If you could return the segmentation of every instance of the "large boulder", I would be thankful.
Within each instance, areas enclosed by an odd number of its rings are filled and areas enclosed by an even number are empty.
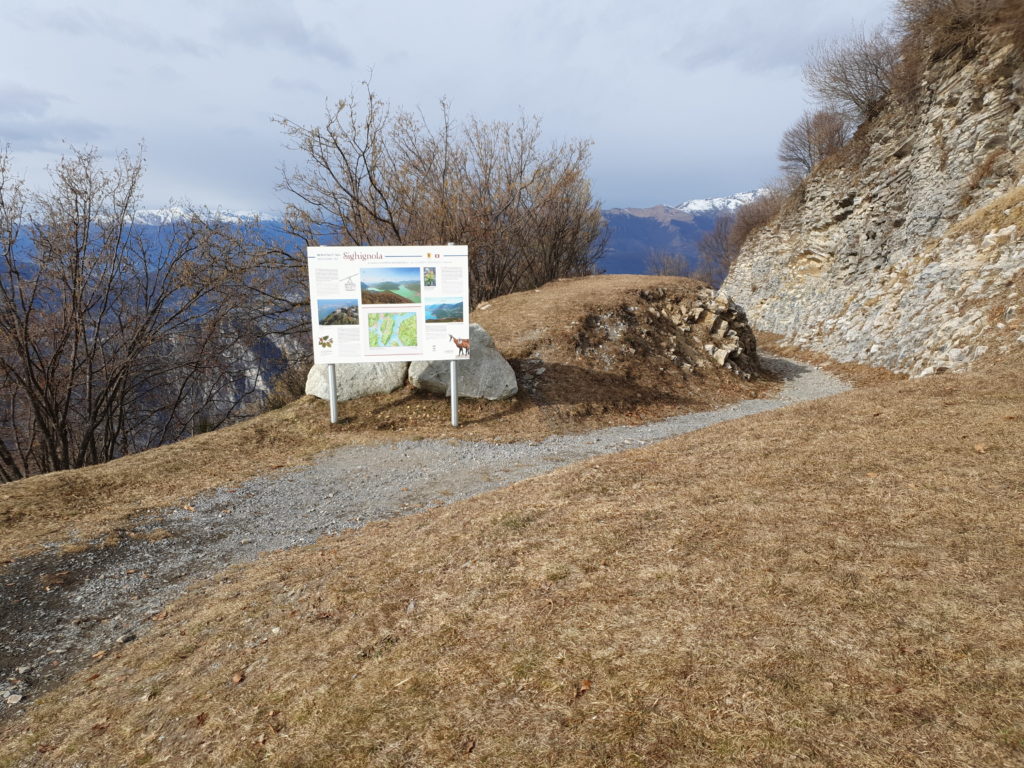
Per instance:
[[[338,402],[354,399],[372,394],[393,392],[405,385],[409,364],[405,362],[375,362],[373,363],[340,363],[335,365],[336,373],[336,393]],[[324,364],[314,365],[307,376],[306,393],[329,401],[328,366]]]
[[[518,387],[514,371],[495,346],[491,337],[480,325],[473,323],[470,327],[470,359],[457,362],[458,397],[478,398],[497,400],[509,398],[517,393]],[[449,381],[450,360],[414,362],[410,364],[408,376],[410,382],[415,388],[439,394],[450,395]]]

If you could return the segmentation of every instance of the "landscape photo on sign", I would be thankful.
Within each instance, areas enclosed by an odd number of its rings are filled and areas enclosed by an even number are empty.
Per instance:
[[[418,333],[416,312],[369,312],[367,316],[368,344],[371,349],[377,349],[393,347],[414,347],[418,345]]]
[[[417,304],[421,302],[421,269],[417,267],[370,267],[361,269],[360,273],[361,289],[361,299],[363,304],[399,304],[408,303]]]
[[[445,298],[431,298],[425,305],[425,322],[430,323],[437,323],[464,322],[464,305],[461,297],[447,297]]]
[[[319,299],[317,303],[317,316],[319,325],[358,325],[359,321],[357,299]]]

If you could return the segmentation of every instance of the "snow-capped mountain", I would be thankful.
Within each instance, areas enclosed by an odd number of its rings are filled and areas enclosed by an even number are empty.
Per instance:
[[[163,208],[147,209],[140,209],[135,212],[133,219],[136,223],[146,226],[159,226],[191,217],[191,211],[181,206],[168,206]],[[279,220],[277,216],[256,211],[227,211],[219,209],[213,210],[198,209],[200,212],[206,215],[211,219],[218,219],[226,223],[238,224],[258,218],[263,221]]]
[[[641,274],[647,272],[647,262],[655,252],[685,255],[692,268],[697,262],[697,245],[704,234],[711,230],[720,216],[733,212],[742,205],[753,200],[766,190],[755,190],[724,197],[695,199],[675,205],[658,205],[645,208],[620,208],[603,211],[608,228],[609,236],[606,252],[599,265],[605,272]]]
[[[766,193],[767,189],[762,188],[757,190],[735,194],[731,196],[705,199],[696,199],[687,201],[671,207],[683,212],[694,214],[719,213],[726,211],[732,211]]]

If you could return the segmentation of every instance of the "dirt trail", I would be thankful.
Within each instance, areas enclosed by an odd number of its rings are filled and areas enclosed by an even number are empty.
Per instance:
[[[542,441],[499,444],[445,440],[420,440],[373,446],[351,446],[322,454],[310,467],[258,477],[235,488],[215,491],[75,553],[46,552],[15,561],[0,572],[0,717],[15,716],[34,698],[118,643],[131,642],[161,616],[160,611],[192,582],[215,575],[229,565],[254,559],[262,552],[303,545],[345,529],[465,498],[601,454],[618,452],[725,421],[844,391],[848,387],[829,373],[792,361],[764,356],[765,365],[785,378],[785,385],[774,397],[740,402],[714,411],[688,414],[637,427],[614,427],[583,434],[556,436]]]

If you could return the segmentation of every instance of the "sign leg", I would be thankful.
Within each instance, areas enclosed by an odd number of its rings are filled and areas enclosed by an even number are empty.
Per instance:
[[[338,420],[337,389],[335,364],[332,363],[328,365],[328,381],[329,397],[330,419],[330,424],[336,424]]]
[[[453,427],[459,427],[458,406],[457,375],[457,362],[454,360],[450,360],[450,384],[451,406],[451,423]]]

